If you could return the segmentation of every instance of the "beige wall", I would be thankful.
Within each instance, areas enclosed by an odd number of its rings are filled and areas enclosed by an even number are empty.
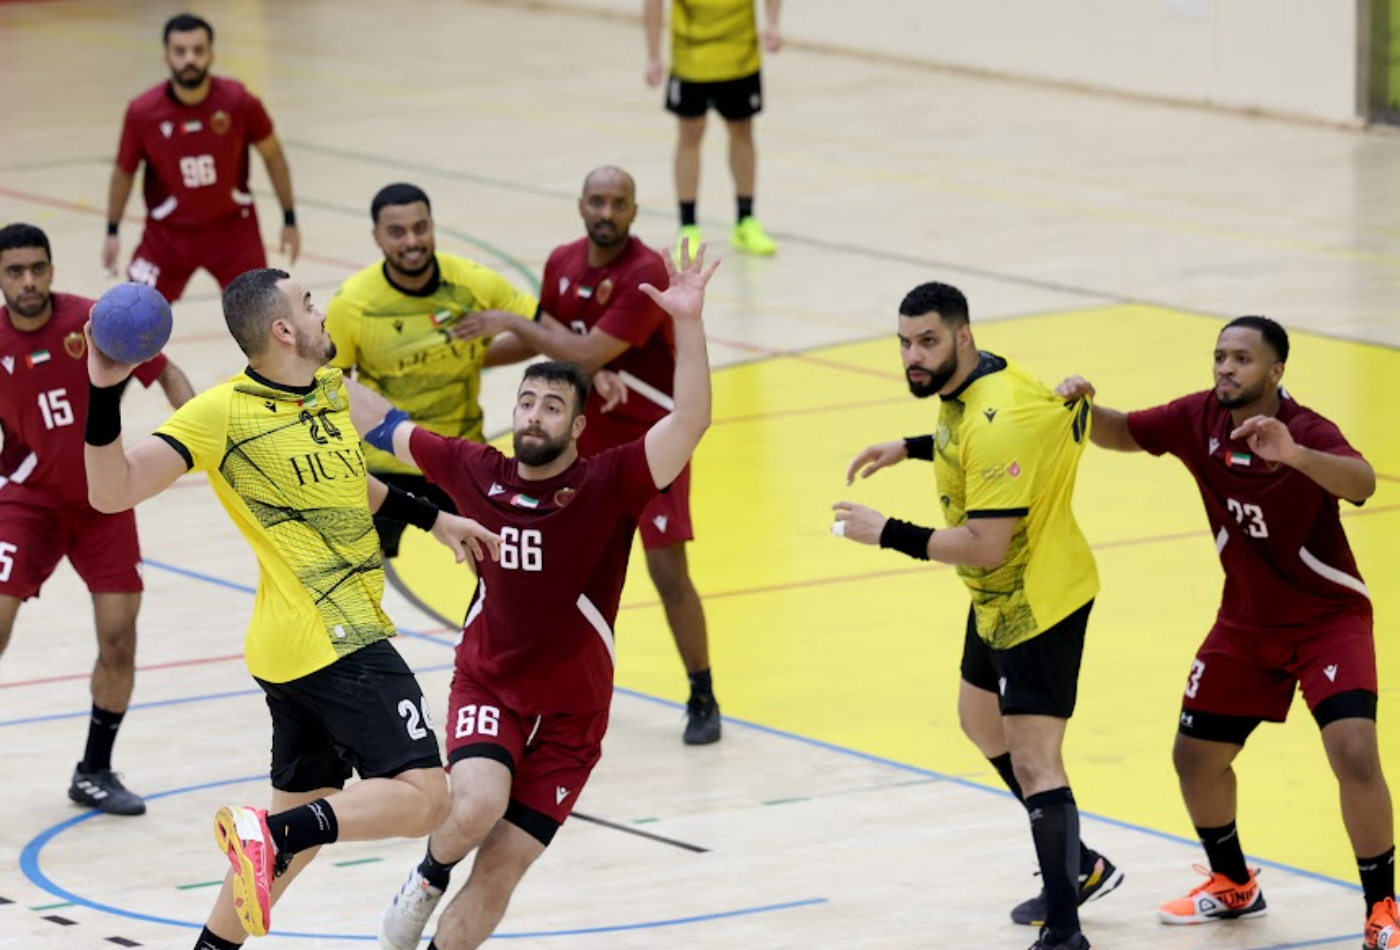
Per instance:
[[[1358,122],[1358,8],[1368,0],[786,0],[783,17],[784,31],[790,40],[1017,76],[1343,123]],[[547,0],[545,4],[636,15],[642,0]]]

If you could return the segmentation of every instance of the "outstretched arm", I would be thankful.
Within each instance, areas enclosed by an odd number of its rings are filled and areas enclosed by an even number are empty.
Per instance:
[[[378,448],[389,450],[385,446],[391,446],[393,455],[405,463],[418,467],[411,453],[410,442],[412,432],[416,427],[409,419],[407,413],[394,407],[384,396],[367,388],[357,381],[346,378],[344,382],[349,396],[352,423],[361,438]]]
[[[711,392],[709,362],[702,316],[705,286],[720,262],[704,267],[704,244],[691,260],[688,244],[682,250],[682,266],[678,271],[668,255],[663,255],[669,276],[669,287],[663,292],[648,283],[639,288],[672,317],[675,327],[676,364],[673,390],[674,410],[649,430],[645,437],[645,449],[654,482],[658,488],[666,488],[682,472],[711,422]]]
[[[551,359],[576,363],[591,375],[626,351],[630,344],[595,328],[585,335],[576,333],[548,314],[542,314],[538,322],[506,311],[492,310],[466,314],[453,329],[453,335],[460,338],[498,337],[508,332],[535,352],[544,354]],[[494,339],[487,351],[488,362],[497,343]]]
[[[300,231],[295,221],[293,189],[289,164],[276,136],[272,135],[254,144],[264,161],[275,192],[283,210],[284,220],[279,248],[282,253],[287,254],[290,263],[295,264],[300,252]]]
[[[1128,425],[1126,413],[1093,403],[1090,438],[1093,443],[1101,448],[1119,451],[1144,451],[1132,435]],[[1067,399],[1091,398],[1096,394],[1093,385],[1082,377],[1074,376],[1066,379],[1055,389],[1056,394]]]

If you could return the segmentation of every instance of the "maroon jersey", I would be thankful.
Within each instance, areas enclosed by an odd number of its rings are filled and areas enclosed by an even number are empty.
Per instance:
[[[605,368],[621,374],[630,389],[628,401],[606,414],[601,412],[602,400],[594,393],[586,408],[587,424],[579,446],[581,454],[590,455],[640,437],[649,427],[671,412],[675,364],[674,331],[670,317],[637,287],[645,282],[663,290],[669,282],[665,264],[658,253],[633,236],[623,254],[604,267],[591,267],[587,262],[588,238],[555,248],[545,267],[540,308],[584,336],[594,327],[630,346]]]
[[[4,435],[0,456],[0,502],[16,502],[43,508],[88,508],[84,455],[84,429],[87,413],[89,385],[83,326],[95,301],[74,295],[54,293],[52,318],[33,333],[15,329],[7,306],[0,306],[0,435]],[[135,375],[146,387],[156,380],[168,362],[162,354],[136,368]]]
[[[165,81],[130,102],[126,113],[116,163],[125,173],[134,175],[141,162],[145,162],[144,193],[149,219],[184,228],[203,226],[252,207],[253,199],[249,190],[249,146],[272,135],[274,126],[261,101],[236,80],[211,76],[209,96],[195,106],[182,104]]]
[[[1338,500],[1306,475],[1286,466],[1276,466],[1253,454],[1247,443],[1229,438],[1235,426],[1230,411],[1220,406],[1212,391],[1187,396],[1166,405],[1128,414],[1128,428],[1139,445],[1152,454],[1172,453],[1184,463],[1198,483],[1226,577],[1217,623],[1231,632],[1303,638],[1320,632],[1328,624],[1345,616],[1371,618],[1371,604],[1339,519]],[[1282,390],[1278,417],[1300,446],[1339,456],[1361,458],[1331,421],[1299,405]]]
[[[486,560],[477,565],[480,575],[457,651],[457,665],[518,713],[531,715],[606,710],[611,700],[615,654],[612,627],[616,618],[636,522],[643,508],[657,493],[641,439],[576,463],[559,475],[544,481],[521,480],[515,460],[488,446],[440,436],[418,427],[412,435],[411,450],[424,475],[449,493],[460,512],[502,535],[501,561]]]

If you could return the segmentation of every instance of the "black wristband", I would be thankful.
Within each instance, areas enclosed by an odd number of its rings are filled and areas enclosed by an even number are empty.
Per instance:
[[[921,526],[895,518],[889,518],[882,530],[879,543],[881,548],[896,550],[914,559],[929,560],[928,549],[929,542],[934,533],[934,529]]]
[[[294,208],[288,208],[283,211],[284,226],[293,227],[297,225],[296,213]]]
[[[110,221],[107,222],[106,231],[108,237],[113,237],[118,235],[119,227],[119,222]]]
[[[122,425],[120,411],[122,394],[125,388],[124,382],[110,387],[99,387],[90,383],[88,411],[85,426],[85,442],[95,447],[107,446],[120,438]]]
[[[933,462],[935,454],[935,440],[933,435],[923,435],[925,436],[905,437],[904,444],[908,458]]]
[[[431,531],[440,512],[439,507],[426,499],[416,496],[394,485],[386,484],[388,494],[375,514],[380,517],[409,524],[426,531]]]

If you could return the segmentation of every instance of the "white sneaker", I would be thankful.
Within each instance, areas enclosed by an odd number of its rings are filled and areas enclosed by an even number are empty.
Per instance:
[[[428,921],[444,894],[444,890],[432,886],[419,872],[416,865],[389,906],[384,911],[381,917],[378,939],[381,950],[417,950]]]

